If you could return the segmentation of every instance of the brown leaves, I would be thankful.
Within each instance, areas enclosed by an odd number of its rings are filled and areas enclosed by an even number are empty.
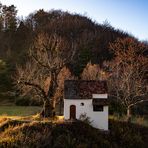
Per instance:
[[[99,65],[95,64],[91,64],[91,62],[87,64],[81,75],[81,78],[84,80],[106,80],[107,78],[107,73],[101,69]]]

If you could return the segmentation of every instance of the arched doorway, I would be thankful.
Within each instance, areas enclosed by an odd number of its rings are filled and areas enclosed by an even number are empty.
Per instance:
[[[71,105],[70,108],[70,119],[76,119],[76,106],[75,105]]]

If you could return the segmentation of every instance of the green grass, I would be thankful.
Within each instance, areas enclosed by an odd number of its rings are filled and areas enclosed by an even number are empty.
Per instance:
[[[5,115],[10,116],[27,116],[36,114],[40,112],[41,111],[41,107],[33,106],[0,106],[0,116],[5,116],[3,115],[7,116]]]

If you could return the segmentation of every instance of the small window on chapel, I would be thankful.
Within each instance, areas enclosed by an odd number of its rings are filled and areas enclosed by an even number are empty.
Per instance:
[[[82,101],[81,106],[84,106],[84,103]]]
[[[103,105],[93,105],[93,111],[103,111]]]

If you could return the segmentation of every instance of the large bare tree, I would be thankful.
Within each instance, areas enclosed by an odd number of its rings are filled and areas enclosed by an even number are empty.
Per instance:
[[[125,107],[127,111],[127,114],[128,120],[131,115],[131,108],[136,105],[145,101],[148,101],[147,90],[147,80],[148,60],[144,53],[147,48],[144,44],[140,43],[133,39],[129,38],[124,38],[126,39],[118,39],[113,43],[110,44],[110,48],[112,52],[113,52],[115,56],[114,60],[110,63],[112,74],[110,78],[110,87],[115,94],[118,102],[119,100],[121,104]]]
[[[30,54],[29,59],[25,66],[22,67],[20,66],[17,67],[16,75],[14,77],[15,83],[18,88],[18,89],[22,91],[22,93],[31,93],[41,97],[44,103],[43,108],[42,112],[41,110],[41,115],[45,117],[53,116],[54,112],[55,102],[55,97],[54,97],[58,87],[57,78],[58,74],[60,73],[61,69],[71,62],[73,59],[76,48],[69,50],[70,48],[70,44],[64,39],[55,34],[56,35],[50,35],[45,33],[42,33],[38,34],[33,43],[30,49]]]

